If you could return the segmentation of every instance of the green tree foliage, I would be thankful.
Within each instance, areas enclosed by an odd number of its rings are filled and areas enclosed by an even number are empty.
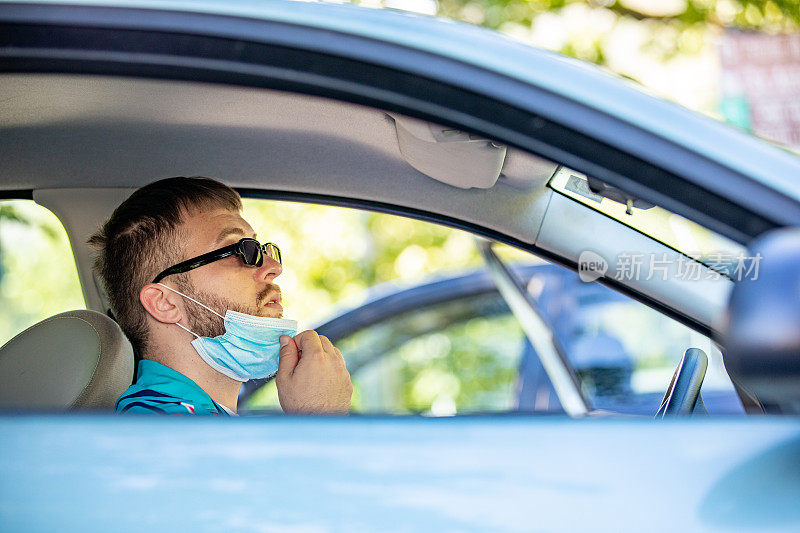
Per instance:
[[[437,414],[454,414],[458,412],[474,412],[504,410],[513,408],[514,389],[523,342],[523,334],[513,315],[508,314],[498,317],[477,317],[465,322],[455,324],[441,331],[427,335],[409,342],[398,351],[403,363],[401,367],[401,386],[403,402],[410,412],[433,412]]]
[[[11,201],[0,204],[0,266],[2,273],[0,280],[0,345],[17,333],[36,322],[63,311],[85,307],[71,250],[64,230],[57,218],[50,212],[30,201]]]
[[[769,32],[794,32],[800,28],[800,4],[795,0],[672,0],[666,1],[620,0],[440,0],[438,14],[502,31],[512,32],[515,27],[531,28],[538,16],[546,13],[557,14],[581,4],[590,9],[598,20],[611,20],[613,24],[605,24],[610,28],[622,22],[635,21],[645,26],[651,34],[650,46],[665,59],[680,53],[692,53],[697,51],[697,35],[724,28],[733,28]],[[589,45],[571,40],[563,44],[557,51],[571,56],[601,64],[605,63],[602,34]]]
[[[278,280],[282,288],[287,317],[299,319],[301,329],[331,317],[341,308],[359,305],[369,293],[370,288],[387,283],[410,286],[432,276],[451,275],[483,264],[471,234],[432,224],[395,216],[332,207],[253,200],[245,200],[245,215],[262,239],[280,243],[284,257],[284,272]],[[479,317],[449,325],[438,323],[443,313],[412,312],[380,326],[360,332],[339,344],[354,375],[355,386],[354,409],[402,413],[474,411],[509,407],[523,335],[513,316]],[[250,408],[276,408],[277,398],[273,384],[260,391],[249,404]]]
[[[480,265],[481,260],[469,234],[434,225],[399,217],[342,208],[294,203],[246,200],[244,215],[263,239],[279,243],[283,252],[285,269],[280,279],[288,311],[308,323],[327,315],[333,305],[353,305],[364,299],[366,288],[400,279],[409,282],[422,279],[435,272],[452,271]]]

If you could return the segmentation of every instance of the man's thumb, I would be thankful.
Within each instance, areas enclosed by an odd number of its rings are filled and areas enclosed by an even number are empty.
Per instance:
[[[281,345],[279,356],[279,363],[278,374],[290,374],[296,367],[299,361],[299,350],[293,338],[287,335],[282,335],[279,340]]]

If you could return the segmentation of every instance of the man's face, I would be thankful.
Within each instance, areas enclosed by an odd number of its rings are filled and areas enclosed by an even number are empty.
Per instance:
[[[189,281],[188,285],[178,282],[179,289],[186,294],[213,309],[221,315],[228,309],[252,315],[279,318],[283,315],[280,289],[273,281],[282,271],[281,264],[265,255],[261,267],[246,266],[237,254],[191,270],[187,273]],[[255,232],[239,212],[222,209],[212,209],[207,211],[195,212],[185,220],[179,233],[185,236],[184,257],[188,259],[237,242],[244,237],[258,238]],[[187,300],[185,304],[190,329],[201,336],[214,337],[222,334],[224,329],[222,320],[214,314]]]

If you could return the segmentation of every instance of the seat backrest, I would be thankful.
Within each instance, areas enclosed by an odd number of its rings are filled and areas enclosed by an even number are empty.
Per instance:
[[[17,335],[0,348],[0,408],[13,409],[63,410],[77,408],[110,408],[132,382],[134,359],[132,347],[120,328],[112,319],[100,313],[89,310],[77,310],[58,314],[34,325]]]

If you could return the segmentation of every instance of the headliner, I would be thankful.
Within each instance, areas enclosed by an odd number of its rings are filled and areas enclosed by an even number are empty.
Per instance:
[[[36,74],[17,74],[0,76],[0,91],[4,96],[0,118],[0,164],[3,170],[0,189],[9,190],[74,187],[136,187],[160,177],[179,175],[207,175],[221,178],[233,186],[316,192],[345,193],[366,178],[420,187],[432,181],[412,168],[401,155],[393,122],[383,111],[324,98],[266,90],[197,83],[113,77]],[[540,170],[542,161],[512,150],[507,157],[505,172],[511,177],[538,172],[538,182],[527,184],[541,186],[553,169]]]

